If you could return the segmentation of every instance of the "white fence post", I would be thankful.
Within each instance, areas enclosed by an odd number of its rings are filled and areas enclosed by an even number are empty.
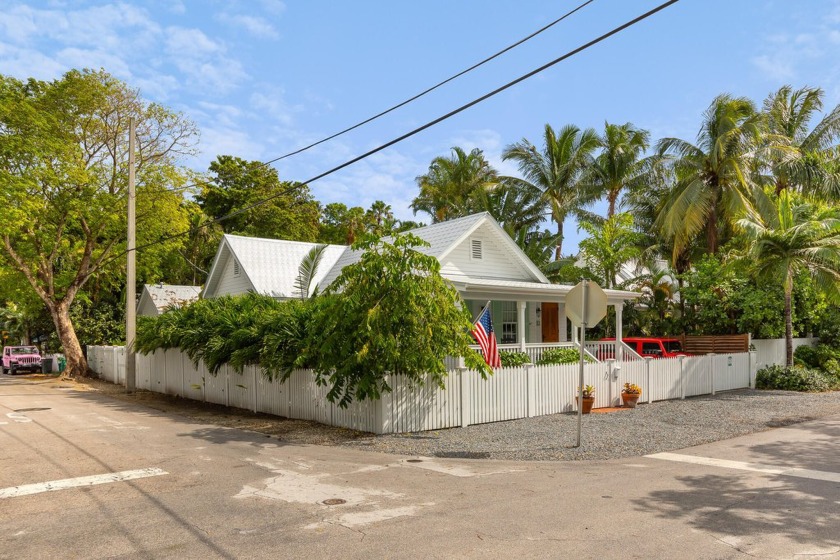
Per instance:
[[[652,357],[648,356],[644,358],[645,364],[646,386],[645,390],[648,396],[647,401],[648,404],[652,403],[651,374],[651,368],[650,368]]]
[[[755,352],[750,351],[748,354],[748,374],[749,378],[748,383],[749,388],[755,388],[755,368],[757,364],[757,356]]]
[[[254,372],[253,373],[253,388],[254,386],[253,393],[254,405],[253,409],[254,413],[258,413],[258,400],[257,377],[257,366],[253,365]]]
[[[230,396],[229,371],[228,367],[224,365],[225,373],[225,380],[226,384],[225,389],[225,403],[226,407],[230,407]]]
[[[711,357],[710,366],[710,373],[711,395],[713,396],[716,394],[715,389],[715,376],[716,372],[715,367],[715,360],[716,354],[712,353],[708,355]]]
[[[533,372],[534,364],[530,363],[525,364],[526,383],[526,413],[529,418],[535,416],[535,386],[533,376]]]
[[[680,399],[683,400],[685,399],[685,393],[684,370],[684,362],[685,356],[678,356],[679,362],[680,370],[679,374],[680,388]]]
[[[460,385],[460,396],[461,418],[461,427],[465,427],[469,426],[471,411],[471,399],[469,382],[470,376],[470,371],[466,368],[458,368]]]

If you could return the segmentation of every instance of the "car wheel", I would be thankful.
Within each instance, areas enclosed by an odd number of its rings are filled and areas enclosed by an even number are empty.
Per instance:
[[[9,370],[4,366],[2,368],[2,372],[4,375],[8,375],[9,374]]]
[[[10,369],[10,373],[11,375],[15,375],[17,370],[15,366],[11,366]]]

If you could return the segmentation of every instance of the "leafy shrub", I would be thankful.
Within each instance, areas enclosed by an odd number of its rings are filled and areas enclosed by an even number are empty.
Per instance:
[[[795,366],[788,368],[773,364],[758,371],[756,377],[756,389],[772,389],[807,392],[817,392],[830,390],[836,386],[834,381],[830,376],[819,370]]]
[[[544,351],[541,357],[537,362],[538,365],[559,364],[569,364],[579,362],[579,350],[575,348],[567,347],[565,348],[551,348]],[[586,355],[586,361],[591,361],[590,357]]]
[[[530,357],[526,353],[515,351],[501,351],[500,356],[501,362],[503,367],[515,367],[530,363]]]
[[[816,368],[820,367],[820,362],[818,352],[815,346],[803,345],[795,349],[794,354],[794,358],[796,363],[812,368]]]

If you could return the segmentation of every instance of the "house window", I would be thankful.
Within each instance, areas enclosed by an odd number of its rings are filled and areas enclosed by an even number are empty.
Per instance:
[[[240,265],[237,260],[234,260],[233,265],[233,271],[234,277],[239,277],[241,273],[241,270]]]
[[[502,304],[502,314],[501,339],[500,344],[508,344],[517,343],[518,335],[517,307],[516,302],[508,301],[504,301]]]
[[[482,260],[482,241],[478,239],[471,239],[471,258],[477,260]]]

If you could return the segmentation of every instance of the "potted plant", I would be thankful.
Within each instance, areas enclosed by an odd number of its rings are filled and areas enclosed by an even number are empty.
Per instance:
[[[642,390],[638,385],[630,383],[625,383],[621,395],[622,401],[624,406],[630,408],[636,408],[637,402],[642,394]]]
[[[593,385],[585,385],[582,391],[579,391],[579,396],[576,396],[576,401],[580,407],[582,404],[582,414],[589,414],[593,407],[595,400],[595,395],[594,397],[595,389]]]

